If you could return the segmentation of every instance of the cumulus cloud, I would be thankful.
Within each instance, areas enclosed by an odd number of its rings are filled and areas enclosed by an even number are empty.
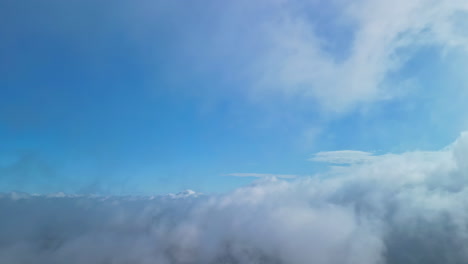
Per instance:
[[[187,190],[179,195],[148,197],[81,196],[59,195],[45,196],[13,193],[0,196],[0,208],[2,215],[0,222],[0,263],[221,263],[304,263],[335,264],[350,263],[362,264],[391,263],[464,263],[468,257],[465,247],[468,240],[468,161],[468,134],[464,133],[451,145],[440,151],[420,151],[376,156],[364,163],[354,163],[326,173],[320,177],[301,178],[291,181],[276,179],[264,180],[223,195],[201,195]]]

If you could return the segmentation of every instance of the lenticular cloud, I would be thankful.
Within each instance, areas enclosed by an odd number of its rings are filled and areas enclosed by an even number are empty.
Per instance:
[[[467,263],[468,256],[468,134],[463,134],[458,140],[443,150],[435,152],[413,152],[375,156],[365,162],[332,167],[326,174],[289,181],[267,179],[224,195],[211,196],[188,192],[177,195],[150,197],[114,197],[57,195],[53,196],[38,196],[16,193],[4,194],[0,199],[0,263],[69,263],[73,264],[92,263],[143,263],[175,263],[261,263],[316,264],[433,263]]]

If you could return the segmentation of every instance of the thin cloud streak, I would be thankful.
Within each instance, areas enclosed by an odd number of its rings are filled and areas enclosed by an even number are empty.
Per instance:
[[[265,178],[271,178],[290,179],[294,179],[299,177],[298,175],[288,174],[277,174],[259,173],[230,173],[226,175],[228,176],[239,177],[246,177]]]
[[[341,150],[339,151],[328,151],[320,152],[316,153],[313,157],[309,159],[310,161],[337,164],[351,164],[362,163],[371,161],[376,158],[372,153],[360,151],[350,150]]]

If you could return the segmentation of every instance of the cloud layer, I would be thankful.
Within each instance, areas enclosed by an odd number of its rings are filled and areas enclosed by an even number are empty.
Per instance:
[[[468,239],[468,163],[466,159],[468,152],[468,134],[464,133],[452,144],[441,151],[427,152],[419,151],[378,156],[363,163],[353,163],[348,166],[334,167],[324,175],[287,181],[266,179],[224,195],[200,195],[191,191],[176,195],[149,197],[132,197],[69,196],[61,194],[52,196],[38,196],[14,193],[4,194],[0,199],[1,218],[0,223],[0,262],[7,263],[165,263],[260,263],[335,264],[350,263],[363,264],[386,263],[464,263],[468,257],[466,246]]]

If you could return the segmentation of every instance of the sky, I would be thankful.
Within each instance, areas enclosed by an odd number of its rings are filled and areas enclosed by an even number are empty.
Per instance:
[[[369,0],[295,0],[219,1],[115,0],[25,1],[1,0],[0,6],[0,192],[20,192],[42,194],[61,192],[72,194],[148,195],[170,193],[190,189],[204,193],[223,193],[265,178],[278,178],[288,181],[321,175],[329,167],[326,162],[352,164],[376,155],[398,154],[415,151],[438,151],[455,141],[468,126],[467,52],[468,44],[468,4],[464,1],[400,0],[388,2]]]
[[[468,76],[468,3],[464,0],[244,0],[233,1],[103,0],[0,0],[0,235],[0,263],[31,264],[91,263],[102,264],[401,264],[461,264],[468,259]]]

